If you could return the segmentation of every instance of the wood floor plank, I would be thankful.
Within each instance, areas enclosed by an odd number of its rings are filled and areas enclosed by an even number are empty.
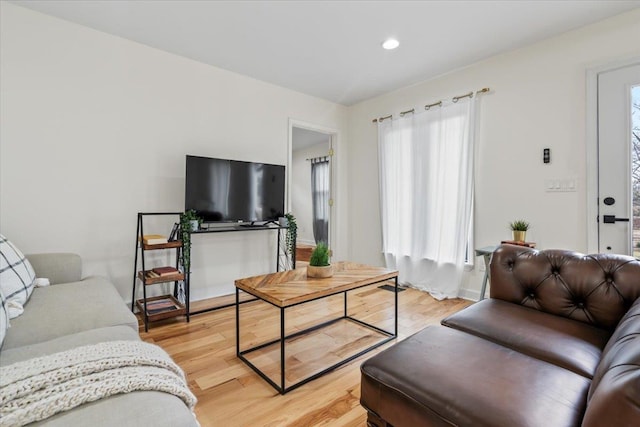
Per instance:
[[[155,343],[164,348],[185,371],[190,387],[198,399],[195,412],[202,427],[216,426],[235,427],[327,426],[362,427],[366,426],[366,415],[359,403],[360,393],[360,364],[397,341],[392,341],[309,383],[282,396],[235,356],[235,308],[231,307],[190,317],[190,324],[179,318],[152,323],[147,334],[141,326],[140,336],[146,341]],[[298,347],[287,347],[287,383],[329,364],[345,355],[354,354],[354,348],[368,345],[373,338],[335,323],[335,328],[318,332],[318,340],[300,339]],[[467,306],[471,302],[458,299],[437,301],[427,294],[413,289],[398,293],[399,309],[399,341],[429,325],[439,323],[441,319]],[[348,298],[350,315],[388,330],[393,328],[393,293],[373,286],[350,292]],[[257,301],[242,304],[241,331],[243,347],[259,344],[279,337],[279,311],[267,304]],[[287,334],[342,315],[344,299],[339,295],[288,309],[285,322]],[[272,365],[269,375],[279,376],[279,352],[270,352],[267,347],[259,357],[265,357]],[[214,300],[207,300],[206,305],[219,304]]]

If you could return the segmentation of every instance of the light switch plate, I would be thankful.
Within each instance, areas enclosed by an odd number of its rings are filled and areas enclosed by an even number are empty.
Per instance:
[[[552,179],[545,179],[545,192],[577,192],[577,178],[554,178]]]

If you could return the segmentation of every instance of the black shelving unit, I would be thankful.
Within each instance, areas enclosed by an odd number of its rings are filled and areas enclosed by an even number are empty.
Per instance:
[[[190,307],[190,294],[191,274],[190,267],[187,271],[181,263],[186,254],[190,259],[190,248],[185,248],[181,240],[155,245],[145,245],[142,240],[144,233],[144,217],[149,216],[176,216],[179,222],[181,212],[154,212],[146,213],[140,212],[138,216],[136,238],[136,249],[135,253],[131,311],[137,306],[144,319],[145,331],[148,331],[148,324],[153,321],[181,315],[185,315],[188,323],[191,315],[203,313],[237,305],[234,303],[222,305],[191,312]],[[275,271],[294,269],[296,265],[295,250],[295,241],[292,248],[288,249],[286,244],[288,227],[272,224],[261,226],[250,226],[238,224],[221,226],[212,226],[194,231],[188,230],[180,230],[178,236],[182,237],[184,233],[189,233],[191,238],[196,235],[201,235],[217,233],[275,231],[277,235],[277,249],[275,261]],[[152,278],[146,276],[145,252],[151,250],[162,250],[175,249],[175,265],[178,270],[182,269],[180,274],[172,276]],[[154,297],[147,297],[146,286],[174,281],[173,295],[166,295]],[[170,310],[155,312],[149,309],[149,305],[157,304],[159,300],[174,303],[174,308]],[[136,300],[136,286],[138,281],[143,285],[143,298]],[[184,301],[179,300],[180,295],[184,295]],[[239,302],[243,303],[253,301],[252,299]],[[137,269],[140,260],[141,269]]]
[[[136,305],[143,317],[146,333],[148,329],[148,323],[154,321],[182,315],[186,316],[187,323],[189,319],[189,289],[188,272],[180,271],[183,247],[182,241],[180,240],[157,244],[145,244],[143,240],[144,232],[144,217],[149,216],[176,216],[179,222],[181,212],[160,212],[144,213],[140,212],[137,216],[136,247],[134,263],[131,310],[134,312]],[[151,269],[146,268],[145,251],[155,251],[157,250],[175,250],[175,267],[179,272],[167,276],[153,277],[149,276]],[[151,285],[174,282],[173,295],[167,295],[148,297],[146,287]],[[136,300],[136,287],[138,280],[142,284],[143,298]],[[138,260],[140,260],[141,270],[138,269]],[[179,300],[181,295],[185,296],[183,301]]]

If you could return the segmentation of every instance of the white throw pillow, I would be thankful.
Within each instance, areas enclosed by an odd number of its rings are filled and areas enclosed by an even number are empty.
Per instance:
[[[8,302],[5,299],[1,289],[0,290],[0,348],[6,335],[6,332],[9,326],[10,326],[7,305]]]
[[[35,272],[29,262],[22,253],[9,241],[4,236],[0,234],[0,288],[4,296],[7,301],[14,301],[23,306],[24,306],[34,289]]]

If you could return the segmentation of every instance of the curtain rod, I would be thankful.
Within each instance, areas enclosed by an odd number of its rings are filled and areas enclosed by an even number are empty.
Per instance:
[[[474,96],[474,92],[472,91],[462,95],[455,96],[450,100],[454,103],[458,102],[459,100],[467,97],[471,98]],[[373,119],[372,122],[374,123],[381,122],[387,119],[392,119],[394,115],[390,115],[382,117]],[[431,104],[424,105],[425,110],[429,110],[432,107],[438,106],[442,106],[442,100]],[[475,92],[475,96],[476,95],[483,93],[489,92],[491,88],[485,87]],[[407,114],[416,112],[414,108],[406,111],[400,112],[400,116],[402,117]]]
[[[308,158],[304,159],[307,161],[311,161],[322,160],[320,161],[329,160],[330,156],[322,156],[318,157],[312,158]]]

